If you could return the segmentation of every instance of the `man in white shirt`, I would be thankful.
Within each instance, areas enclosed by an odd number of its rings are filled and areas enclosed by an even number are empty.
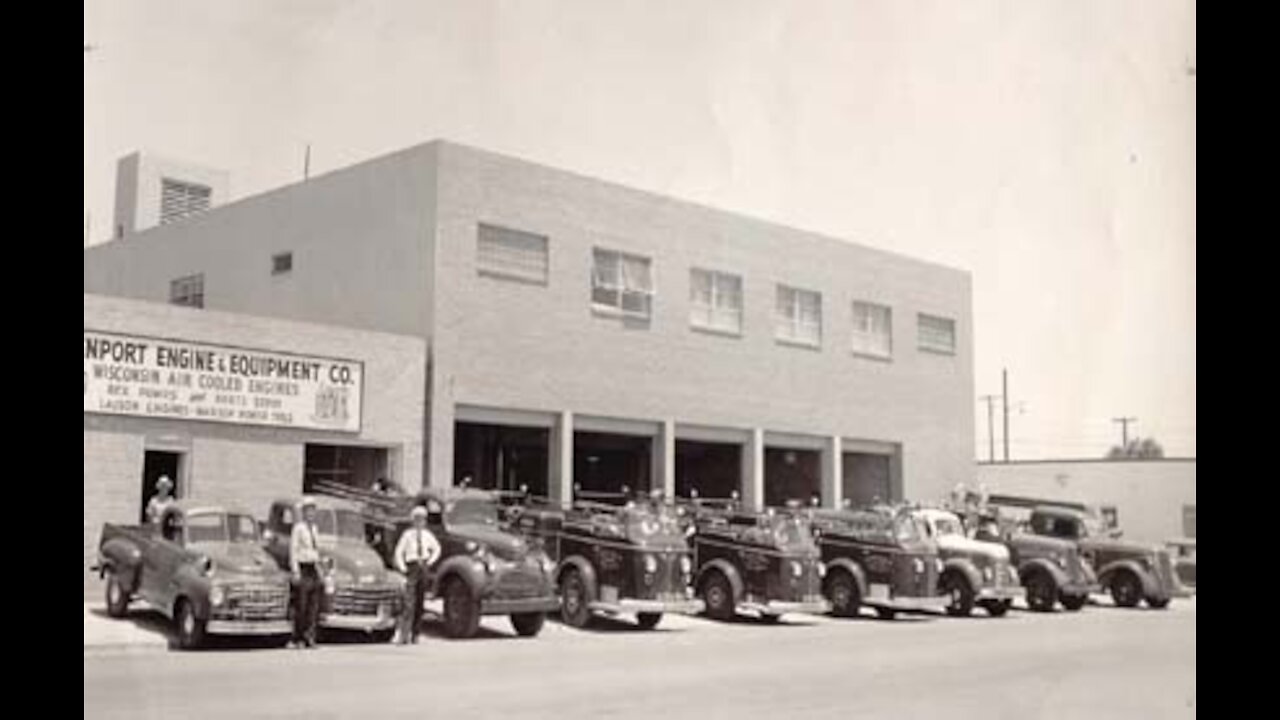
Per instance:
[[[156,481],[156,494],[149,499],[146,508],[146,514],[148,522],[154,525],[158,525],[165,509],[174,503],[175,499],[172,494],[173,482],[167,475],[163,475]]]
[[[300,504],[302,519],[292,527],[289,559],[294,588],[295,609],[293,638],[291,644],[296,647],[315,648],[320,607],[323,596],[324,584],[320,574],[321,557],[317,539],[318,531],[316,524],[316,503],[313,497],[304,497]]]
[[[402,615],[399,639],[400,644],[417,643],[423,608],[424,597],[427,587],[429,569],[440,556],[442,551],[439,542],[426,527],[428,512],[424,506],[415,506],[411,513],[412,526],[401,535],[394,554],[394,562],[398,570],[405,574],[407,580],[404,611]]]

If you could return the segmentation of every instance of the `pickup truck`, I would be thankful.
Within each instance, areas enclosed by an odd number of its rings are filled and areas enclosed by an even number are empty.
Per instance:
[[[171,619],[176,625],[179,647],[186,649],[201,647],[209,635],[243,635],[270,636],[283,646],[293,629],[289,617],[289,573],[282,571],[262,547],[258,524],[248,512],[215,504],[183,499],[166,508],[157,526],[104,524],[100,541],[98,563],[93,567],[104,579],[107,610],[112,617],[124,617],[132,600],[141,600]]]
[[[947,510],[931,508],[921,508],[913,511],[913,515],[921,524],[927,537],[936,543],[943,562],[943,569],[938,582],[939,590],[951,599],[945,611],[951,616],[968,616],[976,605],[994,617],[1005,616],[1015,600],[1025,597],[1017,569],[1012,563],[1010,551],[1004,544],[971,538],[966,535],[963,523],[957,515]]]
[[[326,591],[321,609],[320,626],[328,629],[362,631],[375,640],[384,642],[392,638],[403,604],[405,581],[402,575],[386,567],[382,559],[367,541],[366,518],[357,503],[331,498],[318,498],[316,511],[317,537],[323,562],[327,568]],[[270,507],[263,537],[265,548],[285,571],[290,569],[291,535],[294,522],[301,517],[300,497],[275,500]]]

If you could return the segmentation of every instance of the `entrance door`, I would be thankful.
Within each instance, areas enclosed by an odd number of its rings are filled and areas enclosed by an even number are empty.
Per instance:
[[[174,483],[173,494],[174,498],[183,496],[183,488],[179,486],[181,462],[181,453],[151,450],[146,450],[144,456],[141,490],[141,501],[139,507],[139,522],[146,523],[146,507],[148,502],[156,493],[156,483],[160,477],[166,476]]]

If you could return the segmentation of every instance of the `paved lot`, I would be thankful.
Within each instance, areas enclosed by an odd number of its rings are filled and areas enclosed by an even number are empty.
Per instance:
[[[665,618],[658,631],[640,632],[621,622],[604,622],[599,630],[582,632],[551,623],[536,640],[514,638],[504,618],[487,618],[481,639],[455,643],[428,636],[413,648],[345,641],[312,651],[266,649],[232,645],[201,653],[169,652],[156,638],[157,623],[145,616],[117,622],[86,611],[84,717],[434,717],[677,718],[926,717],[1002,719],[1196,717],[1196,599],[1175,601],[1168,611],[1124,610],[1104,605],[1048,616],[1016,611],[1004,619],[907,617],[892,621],[797,616],[775,627],[748,620],[726,625],[699,618]],[[90,623],[122,623],[153,639],[148,643],[89,643]]]

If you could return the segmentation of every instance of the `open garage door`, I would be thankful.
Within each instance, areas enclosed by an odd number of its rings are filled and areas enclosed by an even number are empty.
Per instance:
[[[892,477],[893,457],[888,454],[853,452],[848,452],[843,455],[842,467],[843,471],[842,484],[843,496],[850,504],[856,507],[869,505],[880,502],[894,501]]]
[[[688,498],[696,488],[699,497],[710,498],[727,498],[740,487],[743,445],[739,443],[706,442],[690,440],[675,440],[675,490],[677,497]]]
[[[780,507],[792,500],[807,504],[814,499],[821,500],[821,450],[775,447],[765,447],[765,505],[769,507]]]
[[[517,490],[525,485],[533,495],[546,497],[548,490],[548,459],[550,431],[544,428],[465,422],[455,424],[454,453],[454,485],[461,484],[466,480],[471,487],[486,489]]]
[[[589,492],[621,492],[625,487],[631,491],[648,491],[652,486],[652,455],[654,438],[645,436],[579,431],[574,433],[574,464],[573,477],[576,488]]]

